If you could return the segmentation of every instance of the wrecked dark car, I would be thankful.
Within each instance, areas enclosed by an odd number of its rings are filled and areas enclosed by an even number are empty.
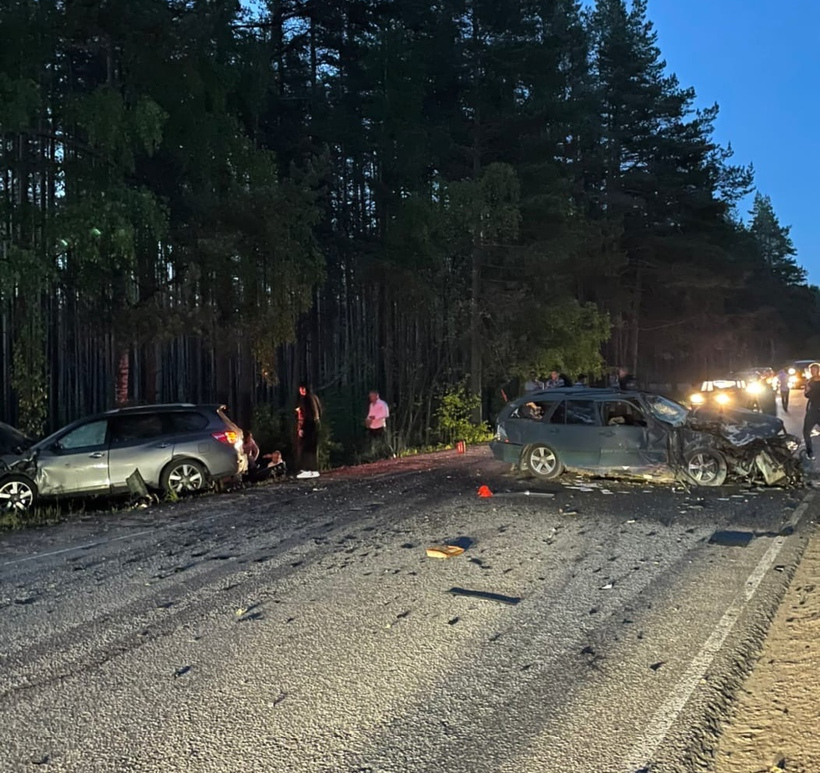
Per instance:
[[[498,415],[495,439],[490,444],[494,457],[546,481],[559,477],[566,469],[604,475],[637,476],[659,480],[682,480],[699,486],[718,486],[730,479],[768,485],[796,485],[803,481],[803,463],[798,439],[785,433],[783,421],[773,416],[742,409],[687,408],[663,396],[647,392],[574,387],[563,389],[550,389],[527,394],[509,403]]]

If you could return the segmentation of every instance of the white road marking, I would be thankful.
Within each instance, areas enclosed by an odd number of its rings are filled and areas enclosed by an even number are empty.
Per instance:
[[[630,771],[648,769],[653,757],[694,691],[703,678],[747,604],[753,597],[764,577],[776,560],[786,540],[784,536],[778,536],[773,542],[747,580],[743,589],[728,608],[712,633],[691,663],[671,694],[653,717],[644,736],[632,748],[624,768]],[[796,528],[814,497],[816,492],[809,492],[795,510],[785,528],[791,527]]]

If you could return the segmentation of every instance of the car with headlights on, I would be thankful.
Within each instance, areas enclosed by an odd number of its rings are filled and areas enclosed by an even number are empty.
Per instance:
[[[805,386],[806,382],[810,377],[809,366],[815,362],[820,362],[820,359],[794,360],[786,366],[786,370],[789,375],[789,385],[791,389],[801,389]]]
[[[798,439],[786,434],[781,418],[737,408],[715,409],[709,406],[692,410],[664,396],[644,391],[572,387],[530,392],[507,404],[497,417],[495,438],[489,445],[495,458],[543,480],[554,480],[566,470],[596,474],[649,478],[660,481],[677,479],[703,486],[719,486],[729,478],[767,484],[801,482],[803,467]]]
[[[42,440],[22,448],[17,436],[15,454],[0,457],[0,510],[22,513],[33,508],[38,499],[113,495],[130,492],[133,473],[138,473],[145,487],[177,496],[206,489],[214,482],[239,476],[247,470],[247,456],[243,453],[243,432],[227,415],[225,406],[178,403],[120,408],[78,420]]]

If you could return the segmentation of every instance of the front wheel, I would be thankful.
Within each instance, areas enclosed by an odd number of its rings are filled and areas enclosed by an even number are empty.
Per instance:
[[[11,475],[0,480],[0,512],[23,514],[33,509],[38,494],[36,484],[24,475]]]
[[[687,476],[698,486],[719,486],[726,482],[728,471],[728,466],[723,456],[714,449],[706,448],[700,448],[688,452],[685,457]]]
[[[166,467],[162,475],[161,484],[164,491],[180,496],[204,490],[208,483],[208,474],[204,466],[195,460],[187,459],[180,459],[172,462]]]
[[[551,480],[560,476],[564,469],[563,465],[554,450],[548,446],[539,444],[529,447],[525,453],[525,461],[526,467],[533,475],[543,480]]]

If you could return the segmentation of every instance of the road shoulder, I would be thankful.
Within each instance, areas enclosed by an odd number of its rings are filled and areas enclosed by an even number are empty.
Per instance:
[[[820,708],[820,581],[820,531],[817,527],[815,512],[807,546],[784,598],[771,624],[755,666],[738,692],[731,714],[721,734],[714,767],[715,773],[767,773],[771,770],[784,770],[790,773],[810,773],[820,770],[820,736],[816,731]]]

